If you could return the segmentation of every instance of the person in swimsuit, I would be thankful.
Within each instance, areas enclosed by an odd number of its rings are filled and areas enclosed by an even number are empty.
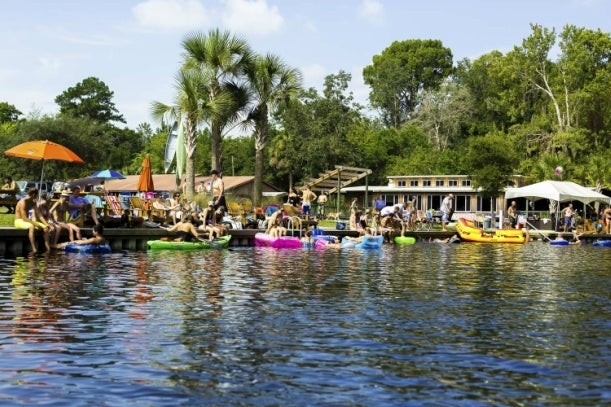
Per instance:
[[[100,223],[96,223],[92,229],[93,237],[84,239],[80,239],[73,242],[65,242],[60,244],[55,247],[59,249],[65,248],[64,247],[69,244],[90,245],[102,245],[106,243],[105,237],[103,236],[104,230],[104,226]]]
[[[66,222],[67,215],[70,209],[68,203],[68,199],[70,195],[67,191],[63,191],[58,201],[54,203],[50,210],[50,216],[58,227],[68,231],[70,242],[81,239],[81,232],[79,227],[72,223]],[[58,242],[59,232],[55,238],[53,245],[56,246]]]
[[[32,253],[37,253],[38,251],[36,243],[35,234],[35,230],[42,230],[45,246],[47,251],[51,250],[49,232],[50,228],[49,225],[41,215],[37,205],[38,191],[36,188],[32,188],[28,191],[26,196],[18,201],[15,208],[15,213],[14,226],[16,229],[29,230],[28,235],[30,243],[32,249]],[[33,213],[30,219],[29,213]]]
[[[604,223],[604,233],[607,234],[611,234],[611,206],[607,206],[603,213]]]
[[[178,236],[173,240],[178,242],[183,241],[188,242],[201,240],[197,231],[197,230],[191,221],[191,214],[186,214],[184,220],[182,220],[171,227],[166,229],[169,232],[175,232]]]
[[[222,206],[222,207],[227,208],[227,206],[224,194],[224,181],[220,178],[220,174],[218,170],[212,170],[211,173],[212,180],[211,185],[211,190],[214,204],[214,208],[217,209]]]

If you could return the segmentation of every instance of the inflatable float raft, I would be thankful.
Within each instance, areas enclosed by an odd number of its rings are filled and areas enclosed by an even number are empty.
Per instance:
[[[381,248],[383,241],[384,237],[381,235],[364,235],[361,241],[357,241],[350,239],[343,238],[341,246],[343,248],[371,249],[377,249]]]
[[[598,240],[593,242],[593,246],[602,247],[611,247],[611,240]]]
[[[89,244],[81,245],[74,243],[69,243],[63,247],[63,251],[70,253],[89,253],[93,254],[106,253],[111,253],[111,247],[107,244]]]
[[[260,247],[287,248],[302,248],[302,243],[298,237],[288,236],[275,237],[265,233],[255,233],[255,246]]]
[[[184,241],[160,240],[152,240],[147,242],[149,249],[154,250],[191,250],[214,249],[224,249],[228,247],[231,236],[227,235],[214,239],[211,241],[203,240],[205,241],[194,241],[188,242]]]
[[[489,243],[508,243],[521,244],[526,242],[526,237],[521,229],[498,229],[491,231],[486,231],[480,228],[476,227],[472,221],[461,217],[457,222],[456,229],[462,241],[468,242]]]

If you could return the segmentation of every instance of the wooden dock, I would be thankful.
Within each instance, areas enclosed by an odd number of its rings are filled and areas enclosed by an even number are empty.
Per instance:
[[[113,251],[133,250],[140,251],[147,251],[147,240],[154,240],[173,235],[163,228],[106,228],[104,234]],[[27,255],[31,250],[26,230],[20,230],[10,227],[0,227],[0,256],[11,257]],[[233,237],[230,242],[231,247],[243,247],[254,246],[254,238],[255,234],[263,231],[255,229],[246,229],[242,230],[230,230],[229,234]],[[434,230],[428,231],[406,232],[406,236],[413,236],[419,240],[426,241],[437,238],[442,239],[450,237],[457,232],[451,231],[441,231]],[[573,237],[572,233],[566,233],[551,231],[535,231],[531,230],[530,233],[533,240],[553,240],[559,235],[570,241]],[[338,236],[340,238],[346,236],[357,237],[359,232],[348,230],[339,230],[332,228],[323,228],[326,234]],[[611,235],[597,234],[583,234],[580,239],[586,243],[599,239],[611,239]],[[81,228],[83,237],[90,237],[92,233],[91,228]],[[302,236],[304,231],[295,230],[288,233],[295,236]],[[38,239],[39,248],[44,248],[43,238],[39,234]]]

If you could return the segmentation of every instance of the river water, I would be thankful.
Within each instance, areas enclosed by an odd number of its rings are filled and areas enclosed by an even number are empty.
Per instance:
[[[538,241],[525,245],[433,244],[421,243],[410,246],[387,246],[378,251],[241,248],[222,251],[178,252],[126,252],[103,255],[64,254],[0,260],[0,350],[0,405],[146,406],[237,405],[346,406],[446,405],[453,406],[530,405],[602,405],[611,403],[611,250],[589,246],[552,247]]]

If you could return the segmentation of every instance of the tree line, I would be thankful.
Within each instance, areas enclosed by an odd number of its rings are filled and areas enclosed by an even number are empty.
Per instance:
[[[57,96],[58,115],[23,114],[8,102],[0,102],[0,148],[7,149],[25,140],[48,139],[70,147],[86,161],[85,168],[58,162],[46,162],[44,172],[57,179],[75,178],[101,168],[113,168],[129,174],[138,173],[144,154],[150,153],[154,173],[162,173],[166,137],[174,122],[181,122],[185,133],[187,191],[192,194],[195,174],[217,169],[226,175],[255,175],[255,204],[260,201],[262,180],[286,188],[302,183],[339,164],[373,169],[369,184],[386,184],[386,175],[467,174],[488,196],[496,195],[516,173],[533,182],[560,177],[600,189],[611,184],[611,91],[611,34],[567,24],[560,33],[533,23],[530,35],[506,53],[494,50],[473,60],[453,61],[452,51],[439,40],[410,39],[392,42],[363,69],[363,79],[370,89],[369,107],[358,104],[349,90],[352,75],[342,70],[326,77],[321,91],[303,88],[300,72],[272,54],[256,54],[244,39],[222,30],[188,34],[182,42],[183,58],[175,76],[175,99],[150,103],[154,124],[144,123],[130,130],[112,101],[113,93],[99,78],[89,77]],[[32,177],[41,164],[1,156],[6,173],[16,178]],[[561,176],[553,170],[563,167]]]

